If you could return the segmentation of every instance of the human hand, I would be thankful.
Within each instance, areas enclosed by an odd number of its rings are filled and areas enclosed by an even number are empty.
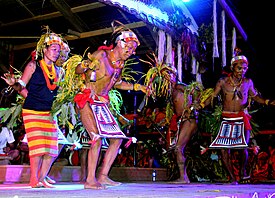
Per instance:
[[[275,100],[273,100],[269,102],[268,105],[270,105],[275,106]]]
[[[5,73],[4,76],[1,76],[2,79],[6,81],[6,83],[10,86],[14,85],[16,83],[16,79],[14,78],[14,74],[11,74],[8,72],[9,73]]]
[[[8,153],[10,151],[10,147],[4,147],[3,150],[4,153]]]
[[[204,105],[203,103],[194,102],[192,105],[195,110],[199,110],[203,109]]]
[[[136,83],[136,84],[133,85],[133,90],[136,91],[141,91],[146,94],[147,94],[148,90],[147,86]]]

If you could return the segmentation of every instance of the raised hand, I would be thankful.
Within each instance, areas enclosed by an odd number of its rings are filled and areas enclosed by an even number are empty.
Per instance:
[[[14,74],[8,73],[6,73],[2,76],[1,77],[2,79],[6,81],[6,83],[10,86],[14,85],[16,83],[16,79],[14,78]]]

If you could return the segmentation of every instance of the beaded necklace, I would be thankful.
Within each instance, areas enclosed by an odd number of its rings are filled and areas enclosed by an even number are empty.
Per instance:
[[[56,83],[58,78],[57,77],[55,68],[53,62],[51,65],[51,72],[49,71],[48,66],[43,59],[40,62],[41,67],[43,72],[43,74],[45,78],[47,85],[48,88],[53,91],[57,87]]]

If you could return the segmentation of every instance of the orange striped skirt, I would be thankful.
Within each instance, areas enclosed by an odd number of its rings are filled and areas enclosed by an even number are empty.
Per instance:
[[[36,111],[32,110],[22,109],[22,113],[24,125],[27,137],[28,144],[29,150],[29,155],[30,157],[41,156],[46,154],[55,157],[58,155],[58,137],[57,126],[55,122],[56,121],[51,120],[50,112],[48,111]]]

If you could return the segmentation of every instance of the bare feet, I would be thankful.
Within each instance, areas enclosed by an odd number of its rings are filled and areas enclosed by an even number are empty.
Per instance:
[[[56,188],[54,186],[46,181],[46,179],[45,179],[41,182],[44,188]]]
[[[99,180],[97,181],[103,185],[116,186],[118,186],[122,184],[121,182],[117,182],[110,179],[107,175],[101,174],[100,174],[98,179]]]
[[[92,189],[97,190],[106,189],[106,186],[103,185],[98,182],[92,184],[87,182],[85,182],[84,187],[84,189]]]
[[[39,188],[43,187],[43,184],[41,182],[33,183],[32,182],[29,184],[31,187],[32,188]]]
[[[56,181],[47,176],[46,175],[45,180],[50,184],[55,184],[56,182]]]

